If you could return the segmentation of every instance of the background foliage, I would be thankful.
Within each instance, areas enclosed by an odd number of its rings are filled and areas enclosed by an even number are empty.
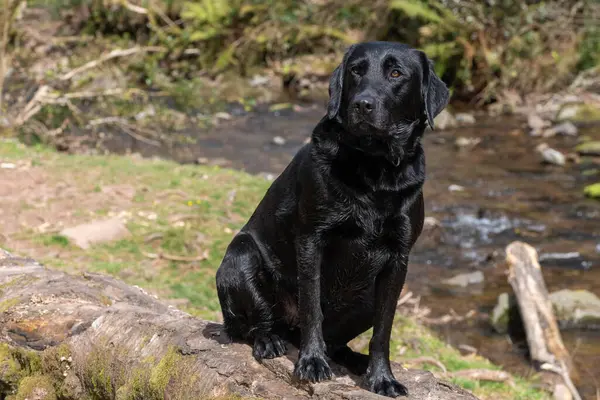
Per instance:
[[[600,2],[593,0],[522,1],[518,0],[310,0],[29,0],[0,0],[4,4],[0,11],[0,57],[12,47],[17,57],[26,57],[27,46],[19,47],[19,32],[10,30],[23,7],[50,9],[56,19],[64,23],[60,36],[86,38],[104,43],[95,53],[87,39],[67,48],[73,66],[73,54],[79,55],[80,64],[97,56],[108,47],[155,46],[165,50],[145,53],[131,61],[120,61],[131,79],[150,89],[162,90],[167,86],[177,93],[184,92],[181,88],[191,88],[192,97],[199,92],[196,79],[214,79],[224,75],[248,78],[266,71],[276,71],[284,82],[291,82],[300,71],[320,70],[324,79],[339,61],[341,54],[352,43],[365,40],[386,40],[401,41],[422,49],[434,60],[438,74],[452,87],[454,98],[484,104],[500,99],[510,91],[521,95],[558,90],[567,85],[583,70],[598,69],[600,60]],[[0,67],[0,83],[5,74],[9,57],[4,55]],[[190,105],[193,100],[186,98],[185,103]],[[80,51],[88,45],[88,53]]]
[[[143,43],[168,46],[170,60],[187,59],[183,72],[203,71],[214,74],[231,69],[246,76],[258,67],[269,67],[283,60],[303,55],[339,53],[351,43],[362,40],[399,40],[423,49],[435,60],[438,72],[462,95],[487,100],[493,99],[500,89],[511,88],[520,92],[549,91],[570,81],[578,71],[598,66],[600,59],[600,9],[595,1],[558,0],[554,1],[476,0],[374,0],[261,0],[139,0],[131,3],[120,0],[69,0],[68,5],[80,13],[79,28],[96,33],[101,32],[108,35],[128,35]],[[65,11],[64,2],[53,1],[57,12]]]

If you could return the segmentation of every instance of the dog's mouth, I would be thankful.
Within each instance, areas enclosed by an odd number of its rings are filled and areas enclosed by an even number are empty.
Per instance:
[[[357,134],[362,135],[367,135],[365,134],[380,136],[385,136],[389,133],[387,127],[382,126],[377,123],[363,118],[359,118],[358,120],[352,122],[351,126],[351,130]]]

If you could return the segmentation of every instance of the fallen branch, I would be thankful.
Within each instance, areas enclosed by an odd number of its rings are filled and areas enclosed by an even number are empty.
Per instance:
[[[508,280],[512,287],[515,294],[526,333],[530,356],[535,366],[542,370],[551,371],[559,375],[571,391],[574,398],[580,398],[572,380],[579,380],[579,375],[566,348],[563,343],[540,267],[536,250],[528,244],[521,242],[513,242],[506,249],[506,255],[509,266],[509,275]]]
[[[114,50],[98,59],[89,62],[66,73],[59,78],[62,81],[70,80],[75,76],[83,72],[96,67],[111,59],[130,56],[138,53],[153,52],[165,52],[167,48],[156,46],[149,46],[147,47],[135,47],[128,49],[118,49]]]
[[[47,85],[42,85],[37,90],[31,99],[20,112],[15,119],[12,125],[14,127],[18,127],[22,125],[38,113],[41,109],[43,105],[50,104],[56,104],[66,106],[76,115],[81,113],[77,107],[70,101],[74,99],[86,99],[109,96],[118,96],[134,92],[134,89],[109,89],[105,91],[96,92],[90,91],[66,93],[64,94],[52,93],[53,89]],[[111,117],[106,119],[108,120],[115,117]]]
[[[231,395],[265,399],[372,400],[379,397],[360,388],[363,379],[349,374],[341,366],[331,363],[336,378],[317,384],[299,384],[293,377],[293,367],[298,351],[290,347],[287,356],[256,363],[247,344],[230,342],[219,324],[197,319],[162,302],[138,287],[129,286],[115,279],[97,274],[72,275],[47,269],[30,259],[14,257],[0,249],[0,347],[0,364],[18,367],[34,359],[43,378],[52,381],[48,390],[61,389],[61,398],[125,398],[212,399]],[[474,396],[456,386],[438,379],[430,372],[403,368],[393,363],[392,368],[397,379],[409,389],[407,400],[477,400]],[[0,399],[17,391],[21,379],[32,371],[0,368]],[[26,398],[21,392],[15,398]]]

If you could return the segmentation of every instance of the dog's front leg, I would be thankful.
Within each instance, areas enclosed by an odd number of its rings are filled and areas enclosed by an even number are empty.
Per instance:
[[[402,254],[383,269],[376,278],[376,286],[375,311],[373,333],[369,346],[369,364],[366,375],[366,382],[369,390],[378,394],[390,397],[395,397],[408,394],[407,389],[395,379],[391,370],[389,358],[390,337],[398,298],[404,283],[407,271],[407,254]]]
[[[301,336],[299,358],[295,366],[295,374],[299,379],[315,382],[332,378],[332,372],[325,358],[325,344],[322,331],[322,323],[323,317],[321,307],[321,284],[320,279],[322,251],[317,240],[314,235],[299,236],[296,246],[298,278],[298,294]]]

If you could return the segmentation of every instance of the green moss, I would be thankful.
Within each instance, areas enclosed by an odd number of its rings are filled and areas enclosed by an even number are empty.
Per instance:
[[[583,155],[600,155],[600,141],[585,141],[579,145],[574,149],[578,152]]]
[[[113,389],[111,377],[109,371],[105,368],[100,368],[91,375],[92,389],[92,394],[96,397],[100,399],[104,398],[108,396],[113,396]]]
[[[166,354],[157,362],[153,357],[149,357],[136,367],[129,372],[127,380],[124,385],[118,388],[116,395],[117,400],[161,400],[165,398],[165,394],[168,388],[169,398],[176,400],[185,400],[194,396],[198,396],[196,384],[198,377],[192,372],[194,363],[193,358],[189,358],[178,353],[175,348],[170,348]],[[202,396],[197,398],[206,398]]]
[[[586,186],[584,189],[584,194],[589,197],[593,198],[597,198],[600,199],[600,183],[597,183]]]
[[[118,355],[127,353],[127,349],[117,348],[113,348],[109,350],[107,343],[98,343],[96,347],[90,352],[85,362],[84,369],[81,377],[83,385],[93,400],[111,399],[115,397],[115,392],[125,379],[125,375],[126,371],[118,364]]]
[[[164,394],[166,388],[170,380],[176,377],[177,373],[177,367],[181,360],[182,356],[176,353],[175,349],[171,349],[152,370],[150,376],[150,386],[155,394]]]
[[[140,349],[146,346],[150,341],[151,337],[148,335],[147,335],[143,337],[140,344]]]
[[[15,400],[26,400],[30,399],[43,400],[57,400],[57,396],[50,377],[43,375],[32,376],[24,377],[21,381],[19,385]]]
[[[23,286],[33,282],[37,281],[39,278],[28,275],[21,275],[13,279],[8,281],[2,284],[0,284],[0,293],[2,293],[2,290],[17,286]]]
[[[112,349],[108,351],[104,346],[99,346],[91,352],[84,365],[83,376],[82,380],[86,391],[91,395],[92,399],[101,400],[109,398],[115,398],[119,400],[163,400],[168,387],[169,396],[174,400],[184,400],[199,390],[195,385],[197,377],[192,373],[194,363],[193,358],[188,358],[180,354],[173,348],[169,349],[167,353],[158,360],[153,357],[148,357],[136,366],[123,367],[125,363],[122,357],[127,353],[121,349]]]
[[[2,289],[8,288],[14,286],[18,280],[18,276],[17,278],[9,280],[6,282],[2,284],[0,284],[0,294],[2,293]]]
[[[12,298],[10,299],[5,300],[1,302],[0,303],[0,313],[8,311],[11,308],[18,304],[19,304],[20,300],[17,298]]]
[[[41,370],[44,375],[50,377],[55,386],[57,394],[62,394],[63,390],[62,385],[64,378],[63,373],[70,363],[69,360],[71,356],[71,351],[68,345],[62,343],[61,345],[49,348],[41,353]]]
[[[13,356],[11,349],[5,344],[0,344],[0,383],[3,383],[5,387],[3,391],[6,395],[16,388],[17,385],[23,374],[21,366]],[[0,384],[0,389],[2,389],[3,384]]]
[[[590,105],[586,105],[579,108],[575,120],[580,121],[596,121],[600,120],[600,108]]]
[[[37,352],[14,348],[4,343],[0,343],[0,395],[12,393],[16,391],[20,381],[26,377],[41,372],[41,358]]]
[[[590,104],[580,103],[567,103],[562,106],[557,114],[557,120],[568,120],[581,122],[596,121],[600,120],[600,109],[596,106]]]
[[[112,305],[112,301],[109,297],[104,295],[100,295],[100,300],[102,304],[106,306],[110,306]]]

